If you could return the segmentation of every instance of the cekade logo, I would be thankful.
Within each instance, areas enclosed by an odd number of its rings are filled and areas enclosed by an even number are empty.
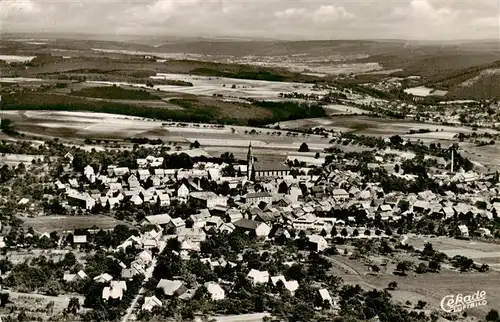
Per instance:
[[[463,311],[466,309],[487,305],[486,296],[486,291],[476,291],[478,292],[468,295],[464,296],[460,293],[456,295],[448,295],[444,297],[441,301],[441,307],[445,312],[450,313],[454,313]]]

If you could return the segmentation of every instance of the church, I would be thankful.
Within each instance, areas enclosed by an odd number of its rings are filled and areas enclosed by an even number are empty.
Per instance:
[[[281,178],[284,176],[290,175],[291,168],[284,164],[276,162],[264,162],[256,161],[254,157],[251,141],[248,148],[247,159],[247,176],[248,180],[255,181],[263,181]]]

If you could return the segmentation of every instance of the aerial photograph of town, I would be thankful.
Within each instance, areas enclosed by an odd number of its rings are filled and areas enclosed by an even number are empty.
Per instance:
[[[0,0],[0,322],[28,321],[199,322],[443,322],[447,321],[500,322],[500,0],[315,0],[131,0]]]

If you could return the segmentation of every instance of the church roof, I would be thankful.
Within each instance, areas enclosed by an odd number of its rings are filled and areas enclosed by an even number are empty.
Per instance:
[[[290,167],[281,163],[277,162],[255,162],[253,166],[254,166],[254,171],[290,171]]]

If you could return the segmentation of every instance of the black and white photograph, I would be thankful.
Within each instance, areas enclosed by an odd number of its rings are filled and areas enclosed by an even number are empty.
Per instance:
[[[492,322],[500,322],[500,0],[0,0],[0,322]]]

